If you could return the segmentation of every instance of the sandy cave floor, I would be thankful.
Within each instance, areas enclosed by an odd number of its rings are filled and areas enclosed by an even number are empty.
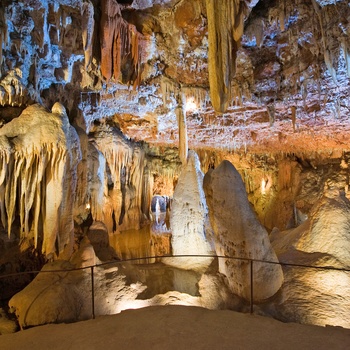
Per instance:
[[[94,320],[90,320],[71,324],[54,324],[36,327],[12,334],[0,335],[0,350],[10,350],[33,349],[37,350],[74,349],[126,349],[130,350],[139,349],[192,349],[240,349],[245,350],[256,349],[263,350],[284,349],[312,349],[323,350],[350,349],[350,330],[337,327],[323,327],[285,323],[261,316],[239,313],[231,311],[213,311],[196,307],[168,305],[170,306],[157,306],[134,310],[128,310],[116,315],[98,317]]]

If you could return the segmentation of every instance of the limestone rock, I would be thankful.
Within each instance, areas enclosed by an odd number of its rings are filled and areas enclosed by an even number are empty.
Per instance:
[[[264,260],[272,262],[279,262],[270,244],[267,232],[259,222],[248,201],[245,187],[240,175],[231,163],[224,160],[216,169],[207,173],[204,179],[204,188],[209,208],[210,221],[215,235],[215,248],[218,255],[241,258]],[[283,281],[282,268],[278,265],[254,262],[254,297],[255,301],[266,299],[275,294],[281,286]],[[229,284],[232,292],[247,299],[250,297],[250,275],[248,262],[219,258],[219,271],[228,277]]]
[[[284,270],[285,280],[281,293],[273,303],[272,314],[279,319],[302,323],[309,323],[323,326],[328,325],[340,326],[350,328],[350,323],[347,316],[350,311],[350,273],[347,271],[316,268],[311,268],[307,266],[319,266],[334,267],[340,269],[349,269],[350,265],[349,231],[350,219],[350,202],[339,189],[326,188],[323,195],[310,211],[309,218],[297,228],[283,232],[275,232],[272,237],[272,244],[281,262],[303,265],[307,267],[286,266]]]
[[[17,330],[17,325],[15,321],[9,319],[6,314],[4,310],[1,307],[0,309],[0,335],[4,334],[8,334],[13,333]]]
[[[126,22],[122,17],[119,5],[116,0],[102,0],[101,33],[101,71],[103,76],[109,81],[112,77],[117,81],[121,73],[123,73],[121,80],[126,83],[131,83],[138,87],[140,78],[141,68],[141,47],[139,43],[139,34],[134,26]]]
[[[91,294],[91,271],[89,267],[99,263],[92,247],[86,239],[72,258],[71,262],[59,260],[46,264],[34,280],[24,289],[11,298],[9,305],[12,311],[16,313],[20,327],[24,328],[44,324],[52,323],[71,322],[90,318],[92,313]],[[146,287],[137,281],[132,283],[134,272],[131,266],[110,266],[94,268],[95,304],[95,315],[104,315],[117,313],[122,308],[123,302],[127,303],[135,299]],[[86,269],[75,271],[68,271],[72,269],[86,267]]]
[[[207,206],[202,186],[203,180],[203,174],[200,169],[200,165],[198,157],[194,151],[190,151],[187,163],[183,168],[176,187],[173,198],[173,202],[171,214],[172,244],[173,255],[208,255],[212,254],[212,250],[207,238],[205,229],[207,218]],[[165,259],[164,262],[180,268],[191,269],[201,269],[207,267],[213,258],[195,258],[187,257],[183,258]]]
[[[298,240],[295,244],[296,249],[308,253],[322,253],[330,255],[339,261],[341,267],[350,268],[350,202],[345,196],[343,192],[330,198],[325,195],[314,207],[310,215],[309,224]]]
[[[53,107],[52,113],[47,112],[44,108],[38,105],[33,105],[25,109],[21,115],[4,126],[0,130],[0,212],[2,225],[7,229],[8,235],[12,235],[12,229],[15,218],[19,218],[20,226],[20,238],[32,239],[34,247],[42,251],[48,258],[64,254],[71,255],[73,244],[73,220],[72,213],[73,201],[76,183],[75,172],[80,156],[79,140],[74,129],[70,124],[64,107],[57,102]]]

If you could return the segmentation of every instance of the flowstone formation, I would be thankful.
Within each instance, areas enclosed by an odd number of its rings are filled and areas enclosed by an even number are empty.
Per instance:
[[[137,32],[136,27],[128,23],[123,19],[118,2],[114,0],[102,0],[101,5],[101,70],[103,77],[109,81],[112,77],[117,81],[120,80],[126,83],[130,83],[136,87],[140,84],[141,68],[141,47],[139,38],[141,34]]]
[[[350,324],[346,316],[350,311],[349,295],[350,291],[349,227],[350,223],[350,201],[345,197],[342,189],[334,183],[330,187],[328,183],[321,198],[315,204],[306,220],[297,228],[287,231],[280,232],[276,230],[271,234],[272,244],[280,260],[285,263],[315,266],[319,268],[284,266],[285,281],[282,292],[272,304],[276,309],[277,317],[283,320],[287,319],[297,322],[321,325],[337,325],[349,328]],[[337,268],[328,270],[328,266]],[[291,305],[290,300],[295,301]]]
[[[70,124],[64,107],[57,102],[52,108],[52,114],[37,104],[30,106],[17,118],[8,123],[0,129],[0,205],[1,223],[7,230],[9,236],[19,234],[19,241],[30,241],[34,248],[42,252],[49,258],[70,256],[73,249],[73,237],[74,231],[72,214],[76,184],[76,175],[77,167],[80,157],[80,146],[76,131]],[[19,217],[19,227],[13,227],[14,220]]]
[[[210,220],[215,236],[214,240],[216,253],[222,256],[261,260],[267,262],[254,262],[253,268],[254,296],[255,301],[261,301],[274,295],[280,288],[283,282],[283,275],[281,267],[277,264],[278,260],[274,251],[270,244],[269,238],[266,230],[259,222],[248,201],[244,184],[238,172],[229,161],[223,161],[216,169],[208,172],[204,179],[204,187],[209,209]],[[250,273],[248,261],[221,258],[219,262],[219,271],[227,277],[232,292],[246,299],[250,299]]]

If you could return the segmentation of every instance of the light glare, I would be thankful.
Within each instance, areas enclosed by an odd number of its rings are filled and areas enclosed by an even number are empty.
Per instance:
[[[186,101],[186,111],[191,112],[192,112],[198,109],[198,107],[196,103],[195,103],[193,98],[191,98]]]

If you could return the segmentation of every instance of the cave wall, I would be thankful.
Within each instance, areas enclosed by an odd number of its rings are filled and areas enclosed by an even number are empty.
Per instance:
[[[336,152],[329,154],[320,153],[298,154],[291,153],[249,154],[234,152],[217,152],[198,150],[203,172],[217,167],[224,159],[229,160],[236,168],[244,181],[249,200],[257,214],[261,223],[270,231],[275,227],[282,231],[299,225],[308,215],[312,207],[323,195],[326,190],[332,189],[337,192],[344,192],[346,197],[350,199],[349,186],[349,152]]]

